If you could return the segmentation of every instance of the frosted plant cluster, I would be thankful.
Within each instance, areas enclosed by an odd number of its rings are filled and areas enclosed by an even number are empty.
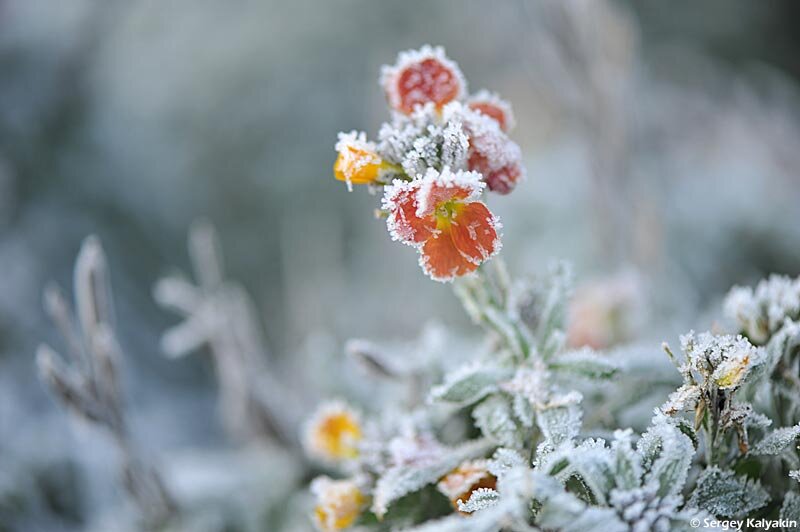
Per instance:
[[[290,529],[444,531],[473,532],[553,530],[574,531],[648,531],[695,530],[697,520],[754,517],[800,521],[800,325],[797,305],[799,280],[773,277],[753,289],[733,288],[724,307],[737,325],[732,330],[684,334],[677,354],[667,344],[647,351],[647,371],[636,374],[617,352],[572,339],[568,332],[581,313],[570,312],[573,277],[566,263],[554,263],[545,272],[530,278],[512,279],[500,257],[500,224],[486,203],[487,192],[509,193],[523,176],[518,148],[505,134],[513,124],[509,105],[483,91],[470,96],[462,74],[440,47],[401,53],[396,64],[384,69],[381,81],[394,114],[373,143],[359,132],[339,135],[334,175],[350,187],[361,185],[383,194],[380,212],[392,238],[417,249],[422,270],[434,280],[448,281],[482,341],[451,337],[433,346],[423,341],[392,349],[368,340],[349,341],[344,350],[380,384],[369,395],[343,394],[321,401],[300,425],[290,411],[304,406],[279,380],[280,369],[268,360],[253,306],[241,287],[225,278],[213,229],[203,224],[194,227],[189,239],[196,283],[175,274],[156,285],[155,300],[182,315],[183,321],[164,334],[162,348],[172,358],[208,346],[219,382],[220,412],[232,436],[248,446],[261,445],[295,459],[299,447],[306,453],[300,474],[269,477],[269,484],[285,483],[287,495],[275,497],[272,504],[289,507],[296,520],[280,523]],[[48,306],[77,360],[68,366],[47,347],[39,350],[39,370],[59,401],[92,424],[107,429],[121,448],[126,485],[149,529],[196,530],[191,510],[198,501],[181,491],[175,475],[159,473],[132,444],[118,376],[109,286],[98,242],[91,238],[77,260],[75,285],[78,318],[74,322],[61,298],[48,296]],[[656,356],[673,361],[678,385],[651,413],[649,425],[638,431],[619,422],[621,406],[605,399],[638,380],[645,389],[664,379],[652,367]],[[231,513],[201,497],[203,512]],[[607,316],[628,303],[615,301],[600,312]],[[613,318],[592,321],[613,328]]]

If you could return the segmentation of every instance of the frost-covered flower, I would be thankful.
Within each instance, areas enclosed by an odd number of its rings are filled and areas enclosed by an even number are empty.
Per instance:
[[[501,98],[496,94],[485,90],[482,90],[468,98],[468,107],[495,120],[502,131],[508,132],[516,125],[511,107],[509,103]]]
[[[314,523],[321,532],[332,532],[345,529],[351,526],[359,516],[366,505],[367,499],[354,480],[334,480],[324,476],[315,479],[311,484],[311,492],[316,498],[317,503],[314,510]]]
[[[442,478],[437,484],[438,490],[448,498],[455,509],[459,509],[458,501],[467,502],[472,494],[479,489],[496,489],[498,479],[488,470],[489,462],[484,459],[466,461]]]
[[[502,194],[508,194],[524,176],[521,151],[518,145],[512,141],[503,131],[497,120],[484,113],[474,110],[458,102],[454,102],[446,107],[443,112],[443,119],[449,121],[457,121],[461,123],[469,139],[469,153],[466,167],[470,170],[481,173],[490,190]]]
[[[742,333],[746,334],[750,340],[756,344],[764,344],[783,324],[786,319],[795,320],[800,319],[800,278],[792,279],[786,276],[772,275],[768,279],[760,281],[755,289],[748,287],[735,287],[730,290],[725,300],[724,309],[728,317],[736,321]]]
[[[457,64],[447,58],[443,48],[425,45],[421,49],[401,52],[394,66],[383,66],[381,81],[391,108],[405,114],[411,114],[416,106],[430,102],[439,108],[452,101],[462,98],[466,90],[466,82]]]
[[[303,439],[303,443],[307,453],[311,456],[326,462],[337,462],[354,458],[359,454],[358,445],[363,436],[359,417],[354,410],[338,400],[322,404],[313,416],[306,424]]]
[[[366,133],[353,131],[349,133],[340,133],[338,142],[335,147],[338,155],[334,165],[334,175],[337,180],[344,181],[350,188],[354,184],[374,184],[380,182],[383,177],[399,170],[399,169],[387,161],[383,160],[378,154],[375,144],[366,140]]]
[[[459,171],[455,173],[446,168],[440,172],[430,168],[423,178],[409,182],[397,181],[386,189],[382,207],[389,213],[387,224],[393,238],[418,248],[421,267],[434,280],[447,281],[474,271],[483,262],[499,251],[500,243],[498,231],[500,227],[499,221],[479,199],[484,186],[478,173]]]
[[[705,382],[713,381],[719,389],[732,389],[738,387],[744,380],[752,369],[760,364],[765,356],[763,348],[758,348],[754,346],[746,339],[741,336],[721,335],[714,335],[707,332],[696,335],[693,331],[681,337],[681,346],[692,369],[703,376]]]

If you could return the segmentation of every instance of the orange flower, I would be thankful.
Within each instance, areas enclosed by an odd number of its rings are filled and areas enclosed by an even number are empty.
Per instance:
[[[497,478],[488,471],[487,460],[474,460],[464,462],[455,469],[440,480],[437,485],[438,490],[448,498],[455,509],[458,510],[458,501],[460,500],[466,504],[473,492],[481,488],[496,489]]]
[[[457,65],[445,56],[443,48],[439,47],[433,48],[427,45],[418,50],[413,50],[401,53],[396,64],[390,67],[385,66],[382,73],[381,82],[392,108],[405,114],[410,114],[417,105],[433,102],[438,109],[452,101],[460,98],[464,95],[466,83]]]
[[[354,131],[350,133],[340,133],[335,149],[339,153],[334,166],[334,175],[337,180],[346,182],[349,189],[354,184],[373,184],[378,182],[393,170],[397,170],[396,166],[384,160],[378,155],[375,144],[367,141],[365,133],[358,133]]]
[[[311,490],[318,500],[314,510],[314,519],[316,527],[323,532],[333,532],[350,527],[360,515],[368,500],[353,480],[333,480],[325,476],[314,479],[311,484]]]
[[[446,168],[440,173],[430,168],[425,176],[410,182],[397,181],[385,191],[383,207],[389,213],[387,223],[393,238],[419,248],[421,268],[434,280],[447,281],[474,271],[483,262],[499,251],[500,245],[498,230],[500,226],[499,221],[479,199],[484,186],[479,173],[461,171],[454,173]]]
[[[502,131],[507,132],[514,127],[515,123],[510,104],[494,94],[484,90],[482,90],[468,99],[468,107],[495,120]]]
[[[321,406],[305,427],[303,442],[307,452],[312,456],[326,462],[335,462],[355,458],[358,454],[358,443],[362,438],[362,430],[357,414],[345,404],[338,401],[334,401]]]

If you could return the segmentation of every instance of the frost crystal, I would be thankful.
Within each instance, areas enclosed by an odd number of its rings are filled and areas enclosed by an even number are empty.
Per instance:
[[[763,348],[754,347],[748,340],[740,336],[722,335],[717,336],[707,332],[697,335],[691,332],[681,337],[681,347],[686,355],[692,369],[704,376],[705,380],[712,380],[722,389],[738,387],[744,380],[752,369],[764,361],[765,355]]]
[[[769,495],[759,483],[743,478],[736,477],[733,471],[721,470],[713,465],[705,470],[697,481],[697,485],[689,501],[691,505],[704,509],[714,515],[732,518],[740,518],[766,505],[770,499]]]

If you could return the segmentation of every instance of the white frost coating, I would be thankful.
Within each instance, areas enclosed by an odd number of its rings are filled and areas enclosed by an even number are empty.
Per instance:
[[[500,97],[497,93],[489,91],[485,89],[481,89],[476,93],[468,98],[467,102],[468,104],[477,103],[486,103],[498,108],[502,111],[506,124],[506,130],[511,131],[516,125],[516,121],[510,103]]]
[[[716,335],[707,332],[696,335],[693,330],[681,337],[681,347],[687,358],[692,369],[717,383],[722,388],[735,388],[744,380],[752,369],[762,363],[766,356],[763,348],[757,348],[742,336]]]
[[[458,201],[465,202],[478,201],[485,187],[481,174],[476,172],[462,171],[453,172],[446,167],[440,172],[430,167],[422,179],[420,188],[417,194],[417,216],[422,217],[427,216],[433,213],[442,197],[437,194],[441,189],[459,188],[467,191],[468,195]]]
[[[462,500],[458,499],[458,508],[460,512],[471,513],[495,506],[498,502],[500,495],[496,490],[489,488],[479,488],[472,492],[467,502],[463,502]]]
[[[397,109],[401,102],[401,97],[398,91],[397,82],[399,75],[408,67],[429,59],[435,59],[454,74],[458,87],[457,99],[463,98],[467,91],[467,82],[457,64],[446,56],[444,48],[440,46],[433,47],[426,44],[418,50],[409,50],[400,52],[394,65],[384,65],[381,70],[381,74],[379,82],[385,91],[392,107]]]
[[[422,244],[411,240],[414,235],[405,233],[399,222],[398,217],[405,222],[405,213],[400,207],[399,201],[403,195],[407,193],[416,194],[421,184],[420,180],[412,181],[394,180],[392,184],[385,187],[382,202],[382,209],[389,212],[387,219],[387,229],[393,241],[398,241],[418,249]]]
[[[352,176],[367,165],[376,165],[382,163],[381,159],[377,154],[377,148],[374,142],[368,141],[365,132],[359,132],[354,130],[349,133],[341,132],[338,135],[338,140],[334,148],[342,159],[343,173],[349,191],[352,191]],[[358,152],[358,156],[353,152]]]

